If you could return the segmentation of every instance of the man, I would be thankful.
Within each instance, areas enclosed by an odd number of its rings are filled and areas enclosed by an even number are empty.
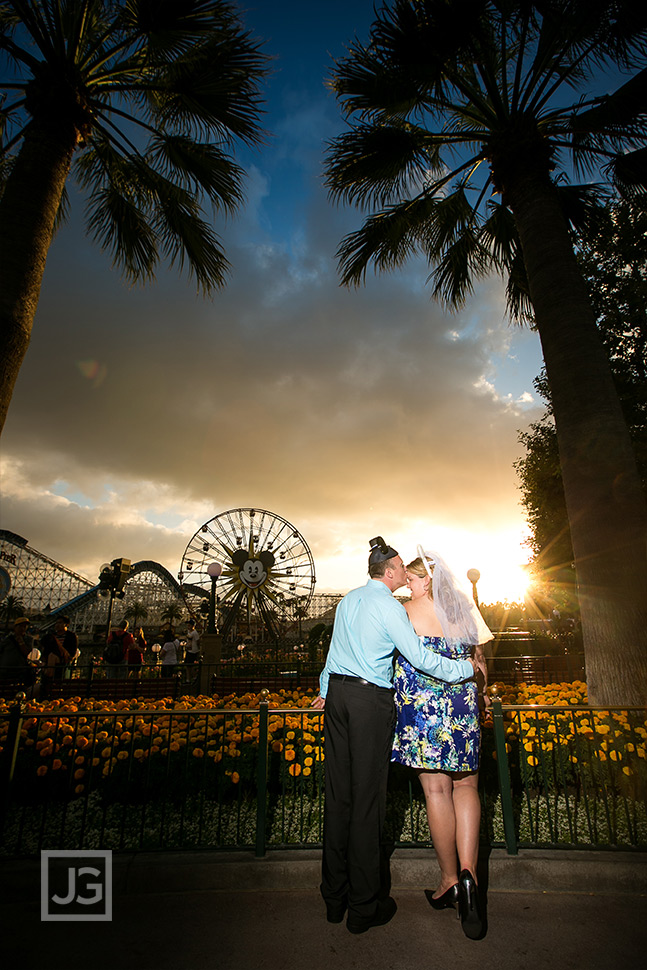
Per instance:
[[[391,594],[406,583],[406,572],[402,557],[379,536],[370,541],[369,578],[366,586],[348,592],[337,608],[329,654],[320,678],[320,696],[313,701],[312,707],[325,710],[325,783],[324,838],[321,891],[327,907],[327,920],[341,923],[348,908],[347,928],[355,934],[389,922],[397,908],[395,901],[382,891],[381,837],[386,807],[386,790],[395,716],[392,684],[394,655],[397,649],[414,667],[451,684],[472,678],[481,665],[472,660],[455,661],[435,655],[422,646],[403,607]]]
[[[186,639],[185,664],[189,664],[197,662],[199,658],[200,648],[200,634],[196,628],[194,620],[187,623],[187,630],[185,635]]]
[[[68,629],[69,617],[61,616],[56,619],[54,631],[46,633],[41,640],[40,648],[46,675],[51,678],[63,679],[65,668],[73,662],[79,653],[78,640],[76,634]]]
[[[128,632],[129,620],[123,619],[110,631],[104,650],[104,661],[106,665],[106,679],[124,679],[128,673],[125,668],[127,655],[133,643],[133,636]]]
[[[25,617],[19,617],[14,622],[14,629],[12,633],[7,634],[0,644],[0,677],[9,681],[14,681],[23,685],[31,695],[31,690],[34,686],[36,677],[36,670],[29,657],[33,647],[32,639],[26,634],[31,621]]]

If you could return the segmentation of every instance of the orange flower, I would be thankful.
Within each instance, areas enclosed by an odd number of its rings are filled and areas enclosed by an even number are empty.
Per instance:
[[[301,766],[297,763],[290,765],[289,769],[289,773],[293,776],[298,776],[301,772]]]

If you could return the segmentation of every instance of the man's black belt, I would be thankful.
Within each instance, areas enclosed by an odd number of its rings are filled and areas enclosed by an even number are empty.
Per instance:
[[[370,682],[365,679],[355,676],[338,674],[332,672],[329,676],[330,678],[338,681],[352,683],[359,686],[370,688],[376,690],[383,690],[392,693],[394,688],[388,688],[377,685]]]

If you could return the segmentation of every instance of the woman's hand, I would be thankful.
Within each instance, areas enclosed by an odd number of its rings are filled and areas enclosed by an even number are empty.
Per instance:
[[[319,695],[313,699],[311,703],[311,707],[317,710],[323,710],[325,706],[325,699]]]

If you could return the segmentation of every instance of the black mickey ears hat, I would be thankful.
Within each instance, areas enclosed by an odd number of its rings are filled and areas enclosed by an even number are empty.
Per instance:
[[[397,556],[398,552],[387,544],[381,535],[369,540],[370,549],[369,560],[369,566],[374,564],[383,562]]]

